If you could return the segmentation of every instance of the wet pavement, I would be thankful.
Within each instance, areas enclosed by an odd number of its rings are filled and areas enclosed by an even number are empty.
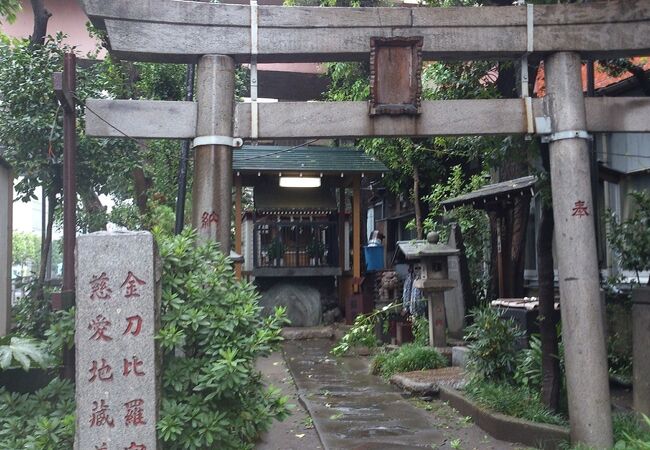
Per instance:
[[[325,339],[286,341],[283,346],[286,363],[293,377],[299,395],[308,410],[325,449],[386,450],[436,448],[473,449],[514,449],[520,446],[492,439],[469,421],[441,402],[435,401],[430,403],[404,398],[401,392],[378,377],[369,374],[369,359],[362,357],[351,357],[335,358],[328,353],[333,342]]]

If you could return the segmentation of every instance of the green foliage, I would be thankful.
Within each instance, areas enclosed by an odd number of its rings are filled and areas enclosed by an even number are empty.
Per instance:
[[[324,256],[325,248],[325,244],[317,238],[313,238],[308,244],[306,250],[309,257],[320,258]]]
[[[565,418],[553,413],[542,404],[539,391],[529,388],[506,383],[473,379],[465,388],[466,395],[481,406],[496,412],[531,421],[559,425],[568,425]]]
[[[607,218],[607,223],[608,227],[607,236],[613,248],[619,255],[621,264],[624,269],[633,270],[637,273],[637,282],[639,279],[639,271],[650,270],[650,233],[647,232],[650,227],[650,193],[643,191],[630,193],[636,203],[636,207],[630,217],[626,220],[622,222],[618,221],[614,213],[610,212]]]
[[[45,333],[46,343],[46,347],[53,357],[59,359],[62,355],[64,349],[72,349],[74,344],[75,324],[75,308],[73,307],[67,310],[57,311],[52,313],[53,318],[51,325]]]
[[[615,444],[614,449],[619,450],[650,450],[650,418],[642,414],[643,421],[640,421],[637,415],[633,413],[621,413],[613,416],[614,440]]]
[[[413,344],[405,344],[392,351],[379,353],[373,358],[372,365],[372,374],[379,375],[386,379],[390,378],[393,374],[398,373],[407,372],[445,367],[447,363],[446,359],[432,347]]]
[[[442,241],[447,240],[448,230],[441,220],[444,216],[449,221],[457,222],[463,235],[463,241],[468,264],[472,289],[478,299],[485,299],[490,277],[484,273],[484,261],[489,254],[490,244],[490,230],[488,216],[482,211],[466,206],[455,208],[447,214],[443,210],[441,203],[445,200],[470,192],[484,186],[489,178],[487,170],[475,175],[467,175],[461,165],[456,165],[451,168],[449,176],[446,181],[435,185],[432,190],[431,194],[422,199],[429,204],[429,213],[424,222],[425,229],[439,232]]]
[[[518,353],[516,370],[514,376],[514,381],[522,386],[531,388],[536,391],[541,391],[542,383],[542,352],[540,336],[534,333],[529,340],[529,347],[523,349]],[[564,349],[560,340],[559,355],[553,355],[554,358],[559,358],[560,364],[560,370],[563,375],[564,371]]]
[[[392,303],[386,306],[369,314],[361,314],[356,317],[352,327],[341,339],[331,351],[334,356],[342,356],[349,352],[353,347],[358,346],[372,348],[377,346],[378,342],[375,332],[377,325],[381,318],[385,318],[395,309],[401,308],[401,304],[397,303]]]
[[[34,233],[22,232],[14,232],[12,238],[12,251],[13,265],[21,266],[21,270],[25,266],[29,266],[33,268],[39,265],[40,259],[41,242],[40,238],[41,237]]]
[[[275,237],[269,245],[267,251],[268,257],[271,261],[279,259],[283,257],[285,252],[285,248],[280,238]]]
[[[0,449],[29,449],[38,450],[69,449],[73,448],[75,417],[75,410],[74,387],[70,382],[55,379],[42,389],[32,394],[19,394],[7,392],[4,388],[0,388]]]
[[[257,292],[252,285],[235,279],[231,265],[214,242],[199,245],[195,232],[186,230],[180,236],[159,238],[160,253],[163,261],[162,327],[157,337],[165,353],[163,372],[163,403],[158,429],[166,449],[249,449],[260,432],[266,429],[274,417],[281,419],[287,415],[286,401],[277,390],[264,388],[259,372],[254,367],[255,358],[269,354],[281,341],[281,326],[286,322],[284,309],[278,309],[272,317],[261,318]]]
[[[523,337],[523,333],[516,325],[512,318],[507,319],[503,318],[501,312],[495,308],[483,307],[472,310],[473,322],[466,330],[465,340],[469,341],[469,349],[467,361],[467,369],[472,379],[494,382],[499,381],[511,381],[516,368],[517,356],[516,341]]]
[[[34,340],[35,339],[13,336],[4,336],[0,338],[0,369],[5,370],[11,368],[21,367],[26,371],[33,367],[45,367],[49,359],[48,355],[44,350],[41,343]]]
[[[423,316],[411,316],[412,326],[412,330],[414,337],[414,344],[424,346],[429,345],[429,323],[427,319]]]
[[[27,337],[27,336],[39,339],[43,339],[47,330],[52,322],[51,305],[48,296],[40,300],[36,294],[38,289],[38,281],[34,278],[28,278],[21,286],[24,296],[18,300],[12,309],[13,332],[18,335]]]
[[[20,0],[0,0],[0,18],[6,18],[7,22],[12,23],[16,20],[16,15],[22,8]],[[0,19],[0,25],[2,22]]]

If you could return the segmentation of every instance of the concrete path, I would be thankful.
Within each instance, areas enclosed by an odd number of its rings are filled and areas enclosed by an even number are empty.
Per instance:
[[[288,341],[284,343],[284,356],[301,398],[308,410],[325,449],[386,450],[435,448],[442,449],[514,449],[520,446],[492,439],[467,419],[459,416],[456,412],[441,402],[425,402],[405,399],[398,390],[379,378],[369,374],[367,358],[355,357],[333,358],[329,353],[333,341],[322,339]]]

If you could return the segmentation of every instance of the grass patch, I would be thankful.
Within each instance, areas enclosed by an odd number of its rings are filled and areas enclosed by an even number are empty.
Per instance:
[[[465,391],[467,396],[481,406],[496,412],[514,417],[541,423],[566,426],[568,421],[563,417],[548,410],[541,402],[538,392],[532,390],[524,387],[515,386],[505,383],[498,383],[482,381],[472,381],[466,386]]]
[[[445,367],[447,362],[445,358],[432,347],[410,344],[406,344],[393,351],[379,353],[373,358],[372,365],[372,373],[376,375],[380,375],[384,378],[390,378],[393,374],[397,373],[439,368]]]

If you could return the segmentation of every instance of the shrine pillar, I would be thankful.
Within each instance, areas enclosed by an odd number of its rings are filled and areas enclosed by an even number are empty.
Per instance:
[[[603,449],[612,447],[612,427],[608,372],[603,319],[603,307],[599,292],[598,263],[594,219],[594,206],[591,189],[590,162],[585,106],[581,77],[581,59],[579,53],[561,52],[546,57],[545,64],[548,108],[551,116],[550,157],[552,194],[558,264],[562,325],[562,338],[565,350],[567,390],[572,444],[580,442],[594,448]]]
[[[235,78],[235,65],[232,57],[221,55],[207,55],[200,58],[198,65],[197,84],[197,94],[198,112],[195,144],[192,219],[192,226],[198,230],[199,238],[204,241],[215,240],[220,243],[222,251],[228,256],[231,246],[232,172],[232,145]]]

